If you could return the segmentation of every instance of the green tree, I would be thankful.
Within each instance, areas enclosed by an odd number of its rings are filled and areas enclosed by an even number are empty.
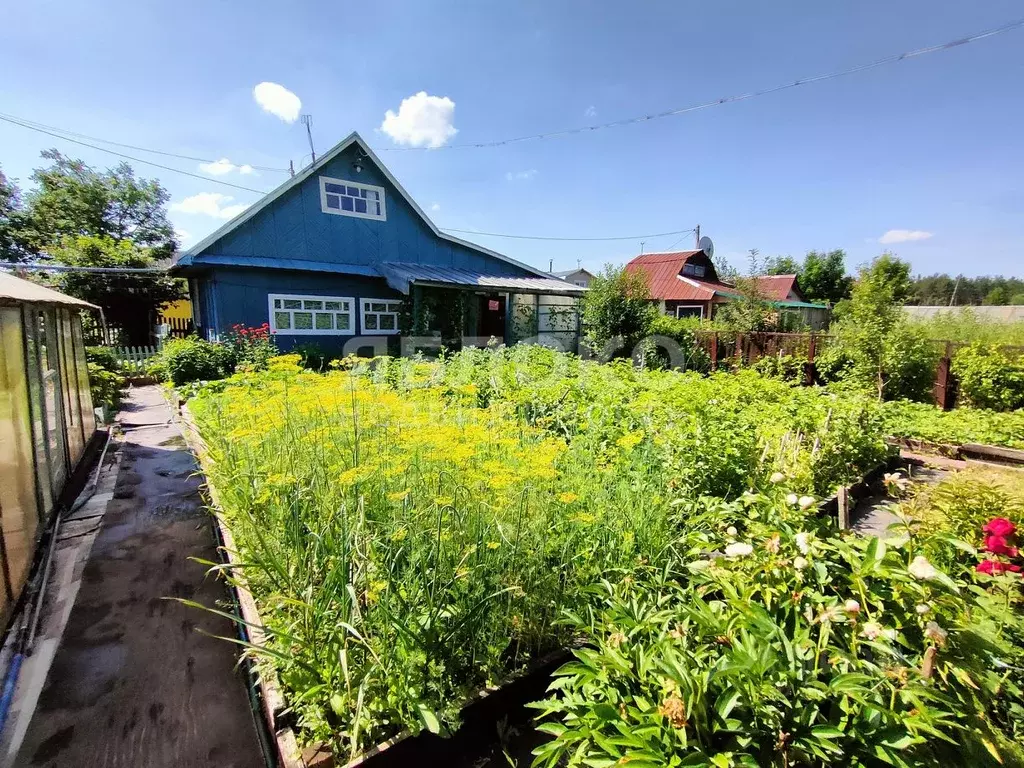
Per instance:
[[[846,274],[845,253],[841,248],[824,253],[820,253],[812,250],[806,254],[803,264],[798,273],[798,283],[804,295],[809,301],[835,304],[849,297],[854,279]]]
[[[995,306],[1001,306],[1008,304],[1008,296],[1005,287],[1001,285],[996,285],[987,293],[982,302],[984,305]]]
[[[1008,301],[1008,304],[1012,306],[1020,306],[1024,305],[1024,292],[1023,292],[1012,295]]]
[[[646,274],[642,271],[628,271],[623,267],[607,266],[592,280],[583,298],[581,309],[586,342],[596,351],[604,350],[610,343],[615,344],[621,340],[618,354],[630,352],[638,342],[648,335],[650,326],[659,313],[651,298]]]
[[[0,261],[19,261],[25,256],[24,240],[25,220],[20,198],[20,192],[16,184],[8,179],[0,169]]]
[[[799,263],[792,257],[787,255],[771,257],[765,261],[763,274],[770,275],[782,275],[799,274],[801,270]]]
[[[757,249],[750,249],[749,254],[748,274],[736,277],[733,281],[736,289],[736,297],[719,307],[715,319],[716,325],[727,330],[745,333],[761,332],[778,330],[778,321],[780,314],[771,303],[765,294],[758,276],[765,274],[766,262],[759,260]]]
[[[100,172],[79,160],[67,158],[54,149],[41,153],[52,164],[32,174],[36,187],[26,196],[24,242],[28,252],[51,258],[54,262],[70,266],[113,268],[162,267],[175,250],[174,233],[165,211],[169,195],[157,181],[137,178],[128,163]],[[61,273],[53,281],[58,289],[102,307],[107,322],[122,329],[126,344],[148,344],[155,314],[162,304],[187,296],[183,283],[158,274],[106,273]]]
[[[126,240],[143,247],[153,249],[152,256],[157,259],[171,257],[175,247],[173,229],[165,213],[170,194],[155,180],[137,179],[130,165],[123,163],[111,170],[97,171],[78,160],[65,157],[55,149],[42,152],[42,158],[52,161],[49,167],[36,170],[33,176],[36,187],[27,197],[27,233],[30,246],[37,252],[45,251],[65,237],[85,236],[108,237],[116,241]]]
[[[885,252],[869,264],[861,267],[849,301],[843,303],[842,317],[834,329],[838,342],[830,353],[844,356],[850,361],[852,378],[874,388],[879,399],[900,397],[923,398],[931,384],[936,354],[934,347],[910,327],[902,308],[911,291],[910,265]]]
[[[53,280],[56,289],[103,307],[106,322],[124,329],[125,343],[135,345],[149,344],[149,330],[155,321],[154,312],[163,304],[183,297],[183,288],[180,281],[158,273],[151,274],[122,272],[105,273],[61,272]],[[79,235],[66,237],[48,252],[55,261],[71,266],[113,268],[151,268],[158,265],[150,250],[128,240],[117,240],[108,236]]]

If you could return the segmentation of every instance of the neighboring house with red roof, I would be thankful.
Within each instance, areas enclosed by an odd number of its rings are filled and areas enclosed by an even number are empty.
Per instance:
[[[673,317],[699,317],[703,319],[713,318],[719,306],[740,297],[735,285],[719,279],[713,261],[701,250],[641,254],[626,264],[627,271],[646,273],[652,298],[659,302],[663,312]],[[784,313],[792,313],[813,330],[823,329],[828,325],[829,311],[827,306],[806,301],[799,288],[796,275],[759,276],[759,284],[764,297]]]

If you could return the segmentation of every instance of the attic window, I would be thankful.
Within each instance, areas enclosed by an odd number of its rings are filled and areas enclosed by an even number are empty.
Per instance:
[[[683,275],[695,277],[704,277],[706,272],[706,266],[692,263],[687,263],[683,265],[682,273]]]
[[[323,213],[386,221],[385,190],[381,187],[344,180],[325,177],[320,177],[321,207]]]

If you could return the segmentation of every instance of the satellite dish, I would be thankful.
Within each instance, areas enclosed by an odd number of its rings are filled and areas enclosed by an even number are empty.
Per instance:
[[[713,257],[714,251],[714,245],[710,237],[706,236],[702,236],[698,242],[698,249],[703,250],[708,257],[709,258]]]

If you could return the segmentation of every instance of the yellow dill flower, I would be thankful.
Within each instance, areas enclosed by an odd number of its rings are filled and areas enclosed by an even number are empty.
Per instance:
[[[453,497],[445,496],[439,496],[434,498],[434,501],[437,506],[448,506],[453,505],[455,501]]]
[[[408,533],[406,527],[402,527],[397,530],[391,535],[391,540],[394,542],[399,542],[403,541],[406,537]]]
[[[558,495],[558,500],[565,504],[571,504],[579,499],[578,495],[574,493],[570,492],[564,492]]]
[[[408,496],[410,492],[409,489],[403,489],[405,490],[389,493],[386,497],[391,501],[396,502],[400,502],[405,500]]]
[[[500,546],[500,542],[496,541],[489,541],[486,545],[488,550],[497,550]]]
[[[619,447],[626,451],[630,450],[635,447],[643,440],[645,433],[641,430],[636,430],[638,431],[628,433],[619,438],[616,443]]]

